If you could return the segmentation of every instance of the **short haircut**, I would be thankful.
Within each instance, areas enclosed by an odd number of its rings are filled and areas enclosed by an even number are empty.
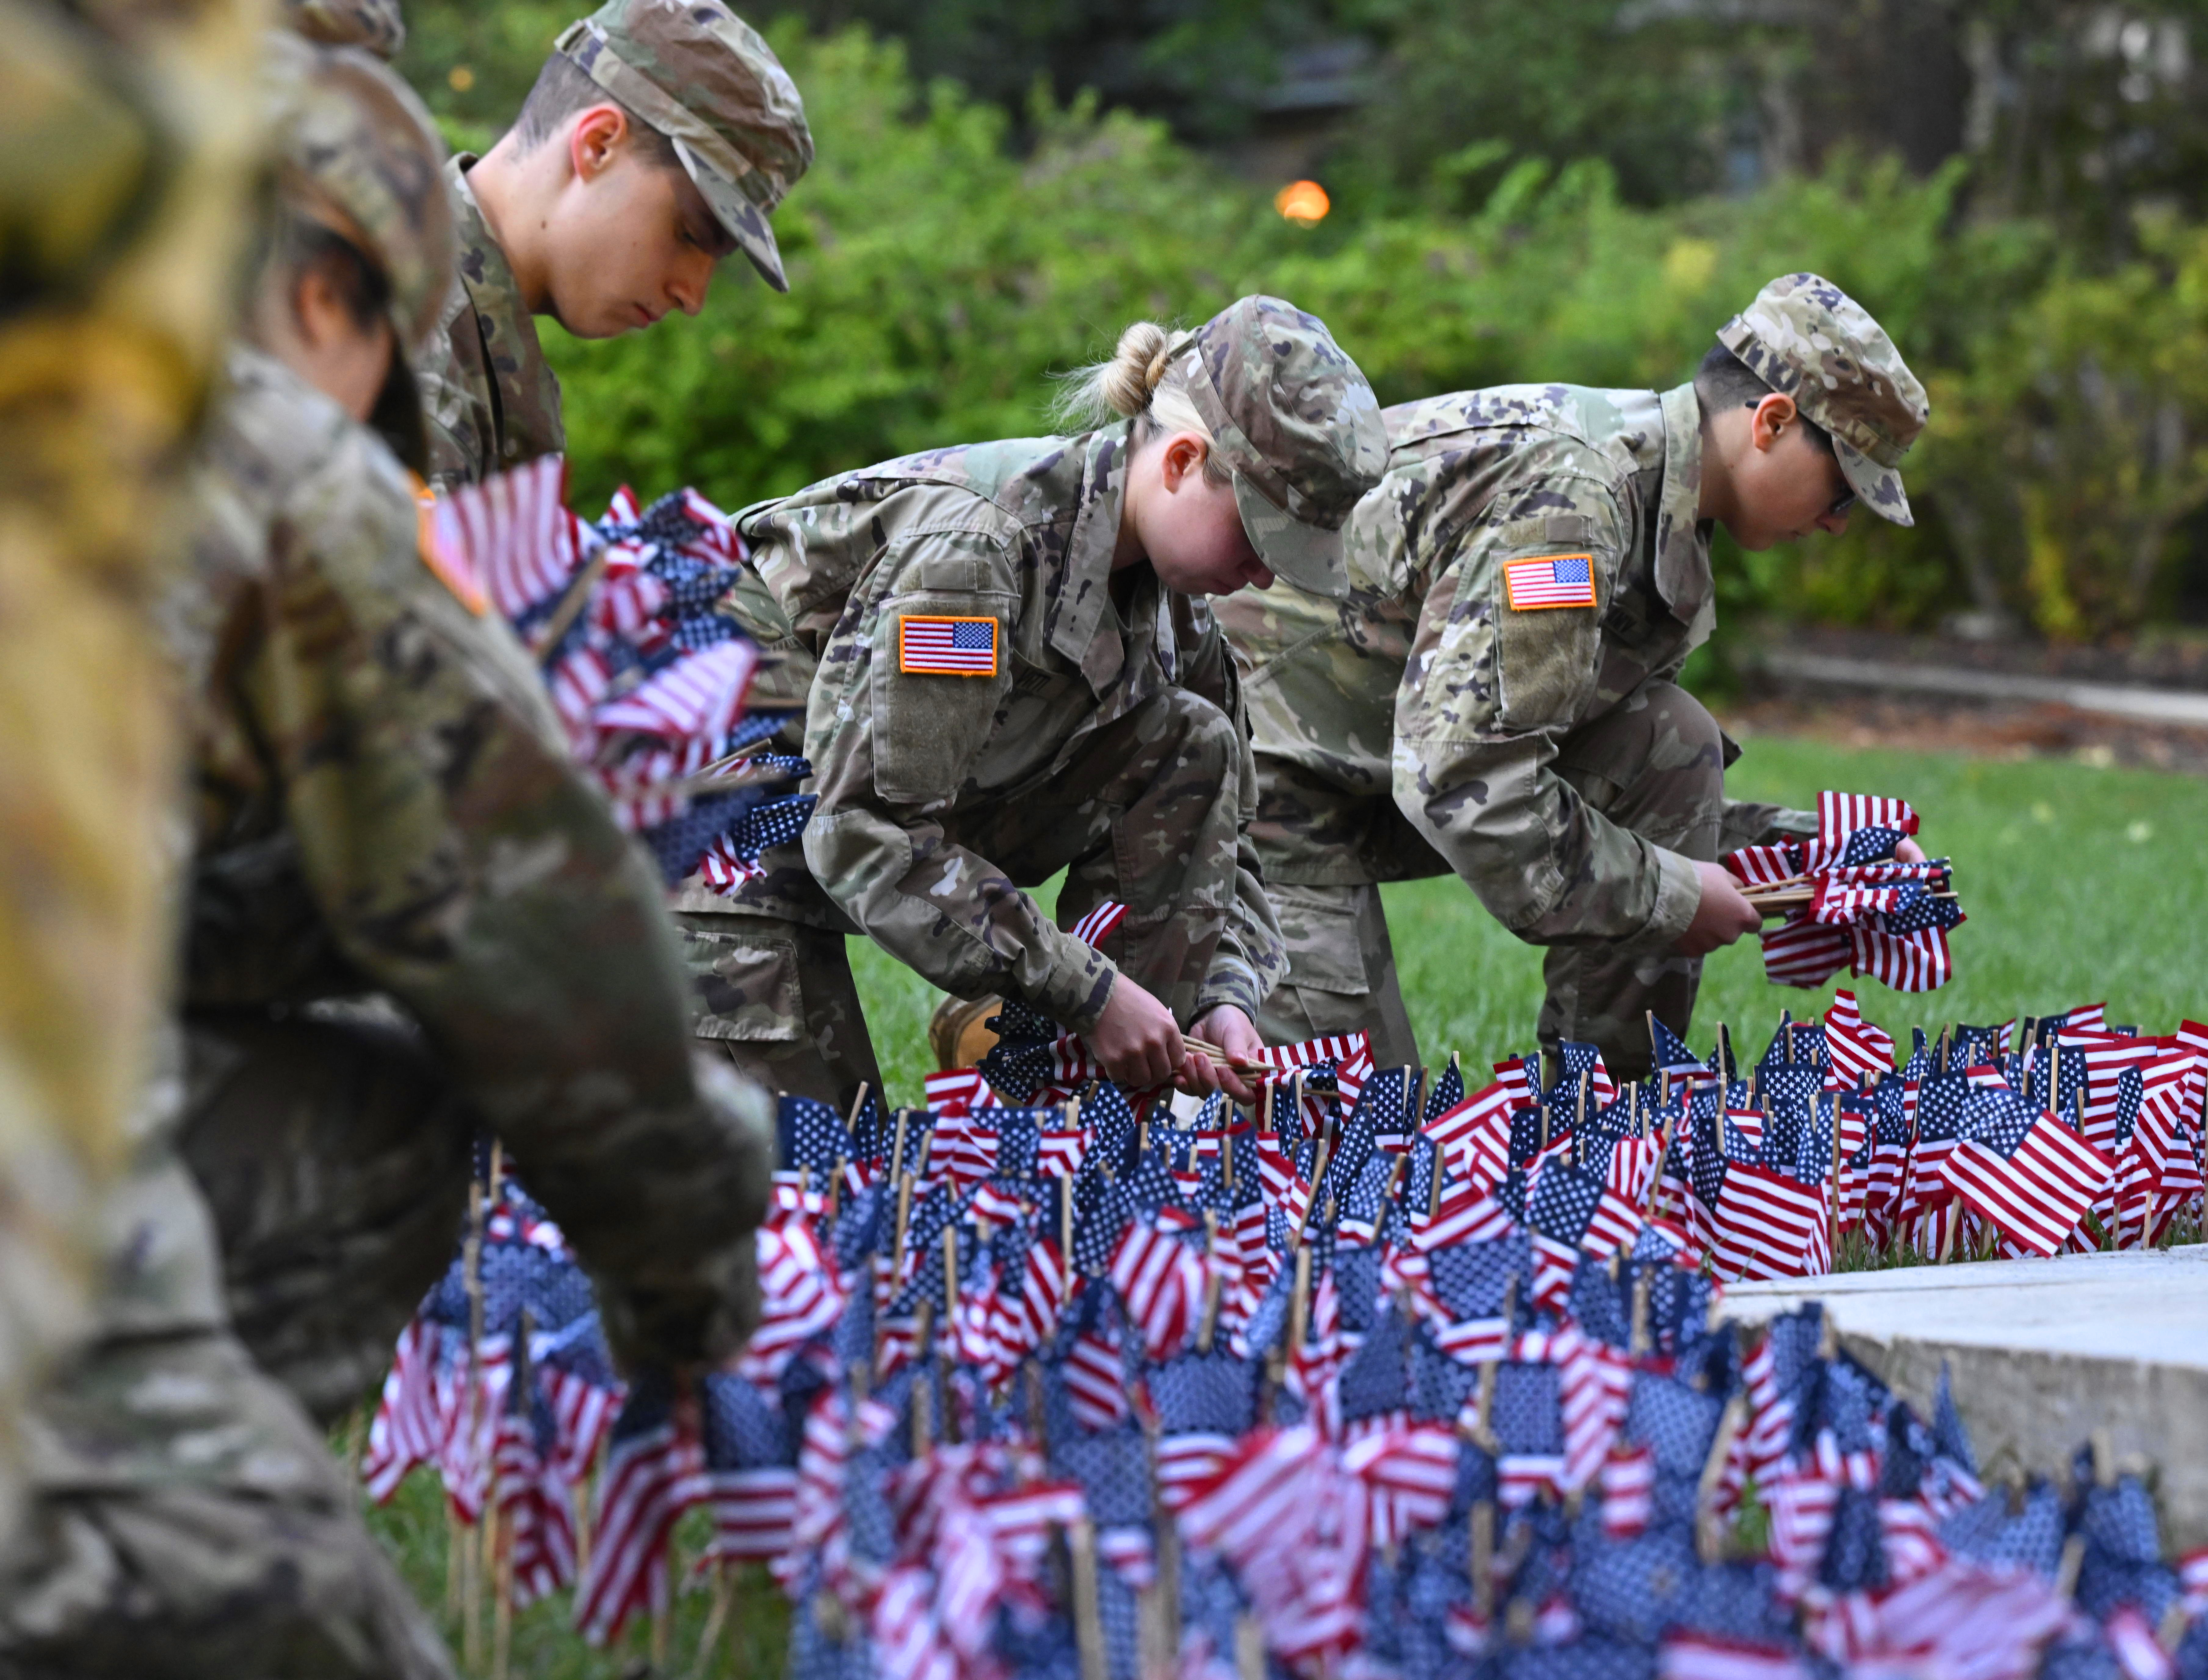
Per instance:
[[[1722,343],[1713,345],[1701,362],[1692,384],[1705,416],[1735,407],[1755,405],[1774,391]],[[1828,453],[1833,453],[1830,435],[1804,416],[1797,416],[1810,441]]]
[[[532,153],[559,132],[571,118],[599,105],[611,105],[622,111],[646,160],[671,170],[682,167],[673,142],[665,134],[638,117],[563,54],[555,51],[546,58],[513,127],[522,153]]]
[[[269,267],[279,276],[295,309],[298,282],[312,273],[323,277],[345,308],[355,327],[365,333],[387,320],[393,297],[392,284],[382,266],[348,237],[313,217],[287,205],[279,209],[270,248]]]

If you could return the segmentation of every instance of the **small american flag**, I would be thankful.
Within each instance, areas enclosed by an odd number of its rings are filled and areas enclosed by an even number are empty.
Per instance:
[[[1507,564],[1504,568],[1509,605],[1514,610],[1593,607],[1597,604],[1590,555],[1562,555],[1533,558]]]
[[[1979,1091],[1968,1099],[1962,1137],[1941,1170],[1951,1186],[1971,1209],[2026,1248],[2046,1257],[2055,1253],[2112,1179],[2110,1161],[2050,1115],[2005,1089]]]
[[[899,669],[902,673],[993,677],[998,673],[997,621],[988,618],[945,617],[905,615],[899,618]]]
[[[1081,919],[1069,931],[1076,939],[1093,946],[1099,945],[1116,929],[1127,915],[1127,907],[1123,903],[1107,900],[1099,904]]]
[[[1827,790],[1819,795],[1820,840],[1833,843],[1855,830],[1880,825],[1911,836],[1919,831],[1919,816],[1905,800],[1857,795]]]

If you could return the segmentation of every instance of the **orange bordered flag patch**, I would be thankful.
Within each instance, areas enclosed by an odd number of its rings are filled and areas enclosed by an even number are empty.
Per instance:
[[[997,621],[994,618],[905,615],[899,618],[898,669],[903,674],[938,675],[969,677],[993,677],[998,674]]]
[[[417,512],[417,550],[426,567],[473,615],[483,616],[489,610],[489,599],[465,555],[454,553],[439,536],[435,518],[436,497],[425,483],[409,471]]]
[[[1565,608],[1594,608],[1597,604],[1590,554],[1569,554],[1531,558],[1506,564],[1504,569],[1509,606],[1515,611]]]

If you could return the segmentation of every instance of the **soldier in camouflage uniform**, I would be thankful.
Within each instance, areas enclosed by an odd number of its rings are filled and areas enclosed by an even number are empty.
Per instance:
[[[230,278],[245,237],[259,129],[255,110],[232,97],[259,59],[254,9],[229,0],[186,0],[158,8],[63,6],[44,0],[0,0],[7,100],[0,121],[0,174],[9,185],[0,251],[7,278],[0,328],[0,1545],[22,1509],[22,1413],[34,1385],[90,1331],[104,1193],[131,1161],[129,1116],[147,1073],[168,963],[170,856],[154,840],[172,809],[178,745],[163,660],[147,633],[149,604],[166,584],[180,545],[174,501],[182,465],[231,321]]]
[[[414,483],[363,425],[450,285],[451,235],[433,132],[405,87],[365,56],[292,45],[278,223],[228,394],[201,455],[192,572],[169,606],[166,631],[189,688],[196,849],[187,888],[183,1072],[151,1101],[135,1197],[114,1215],[115,1282],[102,1341],[46,1406],[33,1536],[0,1581],[0,1672],[441,1676],[451,1671],[441,1647],[357,1519],[354,1491],[296,1400],[254,1365],[247,1348],[326,1417],[357,1398],[453,1247],[476,1127],[493,1126],[597,1271],[608,1329],[628,1356],[679,1369],[726,1353],[747,1325],[752,1236],[766,1191],[768,1107],[688,1048],[682,977],[655,881],[569,759],[531,666],[463,576],[420,546]],[[164,1120],[182,1110],[187,1155],[216,1212],[227,1276],[217,1268],[206,1205],[161,1145]],[[224,1328],[225,1297],[247,1347]]]
[[[1373,1028],[1382,1062],[1416,1061],[1377,886],[1455,871],[1513,933],[1546,948],[1540,1041],[1592,1041],[1619,1073],[1647,1071],[1646,1012],[1685,1032],[1705,951],[1755,930],[1760,920],[1713,860],[1728,849],[1816,829],[1812,814],[1725,799],[1722,775],[1738,751],[1676,679],[1715,621],[1708,540],[1713,519],[1750,550],[1844,525],[1856,499],[1898,524],[1911,520],[1896,468],[1928,415],[1924,393],[1876,322],[1829,281],[1798,273],[1775,280],[1723,330],[1693,384],[1663,393],[1525,385],[1435,398],[1389,410],[1389,471],[1349,522],[1350,595],[1334,603],[1283,590],[1221,603],[1219,616],[1243,662],[1262,789],[1253,837],[1288,945],[1291,971],[1259,1022],[1272,1039]]]
[[[945,448],[842,475],[740,517],[753,564],[724,604],[784,661],[775,678],[806,705],[803,746],[820,801],[801,842],[765,853],[765,876],[723,897],[694,878],[677,898],[705,1002],[701,1030],[763,1082],[836,1101],[879,1077],[844,957],[843,935],[861,932],[948,993],[1016,996],[1087,1038],[1112,1077],[1132,1085],[1211,1086],[1214,1065],[1182,1043],[1183,1022],[1241,1055],[1257,1048],[1251,1018],[1280,974],[1279,936],[1241,831],[1253,784],[1233,664],[1203,597],[1285,574],[1321,591],[1340,584],[1341,523],[1383,460],[1378,412],[1367,383],[1318,321],[1275,299],[1247,297],[1190,335],[1138,323],[1090,384],[1113,423],[1079,435]],[[1023,891],[1066,869],[1061,919],[1115,899],[1129,914],[1099,950],[1060,930]]]
[[[768,217],[813,158],[799,93],[763,38],[719,5],[665,0],[614,0],[561,33],[513,128],[483,156],[458,155],[447,173],[459,234],[461,282],[418,365],[430,420],[432,484],[441,489],[478,480],[566,447],[558,382],[545,361],[531,317],[546,314],[579,338],[608,338],[650,326],[674,309],[695,315],[702,307],[717,260],[738,249],[777,291],[789,289]]]

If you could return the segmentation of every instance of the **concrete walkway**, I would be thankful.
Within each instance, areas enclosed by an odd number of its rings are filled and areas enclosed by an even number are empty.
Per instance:
[[[1951,1264],[1733,1286],[1724,1293],[1719,1316],[1752,1324],[1815,1299],[1830,1313],[1841,1345],[1927,1413],[1943,1360],[1988,1480],[2020,1470],[2067,1476],[2070,1456],[2098,1428],[2108,1429],[2117,1457],[2138,1454],[2157,1467],[2166,1543],[2185,1551],[2208,1544],[2208,1245],[2164,1251]]]
[[[1775,676],[1797,681],[1899,693],[1935,693],[1971,699],[2055,705],[2079,711],[2196,728],[2208,727],[2208,693],[1828,655],[1781,647],[1751,655],[1750,660]]]

